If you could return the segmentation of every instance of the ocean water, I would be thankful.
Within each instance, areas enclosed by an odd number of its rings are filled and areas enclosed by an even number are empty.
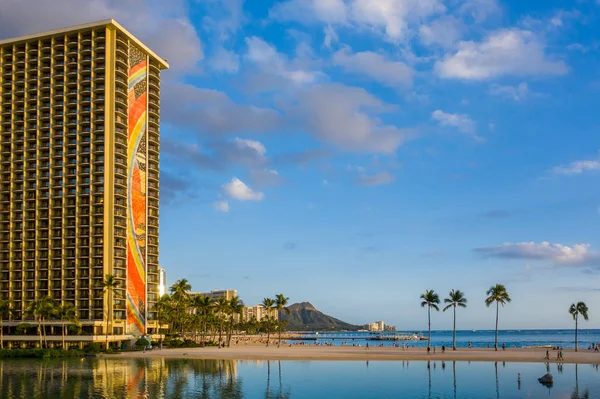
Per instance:
[[[424,398],[428,399],[457,398],[475,399],[496,398],[564,398],[579,399],[600,397],[600,372],[597,365],[563,365],[536,363],[388,361],[255,361],[180,359],[127,359],[115,356],[110,358],[81,359],[58,361],[0,360],[0,397],[8,399],[67,398],[252,398],[270,399],[365,398],[371,399],[388,398]],[[548,372],[554,376],[553,386],[543,386],[536,379]]]
[[[503,342],[509,348],[531,346],[541,346],[546,345],[561,346],[565,348],[574,348],[574,330],[499,330],[499,347]],[[377,333],[335,333],[303,334],[308,337],[314,338],[318,337],[317,341],[312,340],[306,341],[288,341],[292,343],[303,342],[307,345],[312,345],[316,343],[327,343],[338,346],[345,342],[350,345],[354,344],[364,346],[367,342],[371,345],[381,345],[388,346],[393,345],[394,341],[375,341],[366,339],[377,335]],[[474,348],[485,348],[489,345],[493,348],[495,330],[481,330],[475,331],[457,330],[457,347],[467,348],[469,341]],[[600,343],[600,330],[594,329],[578,330],[579,348],[585,350],[593,343]],[[452,330],[432,330],[431,345],[439,347],[443,344],[450,348],[452,343]],[[411,341],[401,341],[413,347],[427,347],[427,341],[409,340]],[[416,333],[426,337],[428,331],[401,331],[400,334],[411,334]]]

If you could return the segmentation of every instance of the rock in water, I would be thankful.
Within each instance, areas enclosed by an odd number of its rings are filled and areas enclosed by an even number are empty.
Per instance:
[[[537,379],[542,384],[553,384],[553,376],[549,373],[548,373],[543,376]]]

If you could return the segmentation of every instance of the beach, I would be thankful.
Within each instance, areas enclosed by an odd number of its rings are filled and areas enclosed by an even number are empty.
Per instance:
[[[431,352],[429,356],[424,348],[412,348],[406,349],[391,347],[372,347],[368,349],[364,347],[340,346],[335,347],[308,345],[281,345],[281,347],[252,344],[246,345],[240,344],[226,348],[220,348],[215,347],[197,348],[155,349],[145,352],[126,352],[118,354],[99,355],[109,357],[144,358],[154,358],[158,357],[171,358],[248,360],[286,360],[361,361],[374,360],[407,361],[413,360],[428,361],[472,361],[495,362],[543,362],[556,363],[558,351],[550,350],[550,360],[545,360],[546,349],[535,349],[513,348],[495,351],[491,349],[462,348],[455,351],[447,350],[443,354],[438,347],[435,354]],[[566,348],[563,352],[564,359],[559,363],[600,364],[600,353],[582,349],[578,352]]]

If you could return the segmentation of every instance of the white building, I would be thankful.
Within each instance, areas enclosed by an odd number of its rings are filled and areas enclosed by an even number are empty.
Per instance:
[[[164,268],[159,268],[159,298],[166,294],[167,292],[166,272]]]

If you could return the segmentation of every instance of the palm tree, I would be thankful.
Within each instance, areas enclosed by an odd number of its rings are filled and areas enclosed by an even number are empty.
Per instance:
[[[45,328],[42,328],[42,323],[44,319],[49,317],[54,310],[54,300],[49,297],[44,297],[30,302],[25,311],[26,315],[34,317],[38,324],[37,328],[40,340],[40,348],[44,347],[43,340],[44,332]]]
[[[215,304],[215,311],[219,319],[219,339],[218,344],[221,345],[222,340],[223,326],[225,317],[229,312],[230,308],[229,305],[229,301],[224,297],[219,297]]]
[[[61,320],[62,338],[62,348],[66,350],[65,343],[65,339],[66,321],[73,322],[77,321],[77,316],[75,308],[72,304],[68,303],[64,303],[66,304],[59,305],[56,310],[56,316]]]
[[[576,304],[572,304],[569,309],[569,312],[572,316],[575,323],[575,351],[578,351],[578,318],[579,316],[583,317],[586,321],[589,319],[588,314],[588,308],[585,303],[580,301]]]
[[[433,290],[426,290],[426,292],[419,297],[422,299],[421,306],[423,307],[427,306],[428,310],[428,348],[430,348],[431,336],[431,320],[430,313],[432,308],[437,311],[439,311],[438,305],[440,301],[438,294]]]
[[[488,308],[492,303],[496,302],[496,314],[495,337],[495,351],[499,350],[498,349],[498,320],[499,306],[500,304],[504,307],[505,304],[511,302],[511,299],[504,285],[500,284],[495,284],[497,285],[491,287],[487,292],[488,297],[485,299],[485,303]]]
[[[234,318],[236,314],[241,314],[244,308],[244,303],[240,300],[238,296],[233,296],[229,301],[230,320],[229,333],[227,343],[228,348],[231,341],[233,330]]]
[[[454,320],[453,331],[453,350],[456,350],[456,310],[457,306],[465,308],[467,307],[467,300],[464,296],[464,293],[459,290],[452,289],[449,293],[448,297],[444,299],[444,302],[448,304],[443,310],[444,312],[449,309],[453,307],[453,316]]]
[[[178,316],[176,321],[180,332],[183,334],[185,314],[186,316],[187,305],[190,297],[189,292],[192,288],[187,279],[180,279],[175,282],[170,288],[171,296],[175,304],[177,311]]]
[[[262,306],[266,309],[267,313],[267,335],[268,333],[267,340],[267,348],[269,345],[270,336],[271,324],[271,313],[275,305],[275,301],[273,299],[269,298],[264,298],[262,304]]]
[[[105,295],[107,306],[108,311],[106,317],[105,342],[105,347],[107,350],[109,346],[108,342],[108,338],[109,324],[112,320],[112,308],[111,308],[114,290],[120,286],[120,281],[116,280],[116,276],[112,274],[106,274],[104,281],[100,284],[103,289],[103,294]]]
[[[167,294],[163,294],[158,300],[156,304],[157,316],[157,324],[158,326],[157,331],[159,335],[159,346],[162,350],[162,345],[161,322],[161,315],[163,319],[171,308],[171,297]]]
[[[14,313],[14,309],[12,307],[12,301],[8,299],[0,299],[0,349],[3,349],[3,324],[4,316],[7,315],[7,319],[10,320],[10,319]]]
[[[286,306],[288,303],[290,298],[285,297],[281,292],[280,294],[276,295],[275,302],[275,308],[277,309],[278,315],[278,322],[280,319],[280,312],[285,311],[288,315],[290,312],[289,308]],[[277,347],[279,348],[280,347],[281,339],[281,333],[283,325],[280,321],[278,324],[278,343]]]
[[[204,343],[204,338],[206,334],[207,330],[207,324],[209,317],[213,310],[214,306],[214,301],[211,297],[203,296],[196,296],[194,299],[193,305],[197,312],[200,314],[202,326],[201,325],[202,336],[201,343]]]

